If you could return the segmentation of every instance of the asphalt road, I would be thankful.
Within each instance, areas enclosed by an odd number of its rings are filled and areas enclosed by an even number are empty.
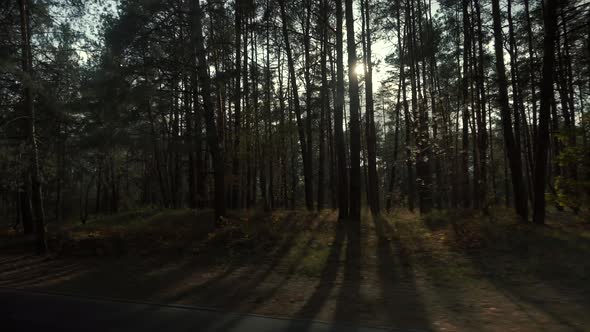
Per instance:
[[[183,306],[152,304],[113,300],[109,300],[0,288],[0,331],[89,331],[143,331],[230,331],[234,332],[249,331],[259,332],[282,331],[294,332],[298,331],[321,332],[333,331],[346,332],[382,332],[387,330],[375,328],[360,327],[349,325],[315,321],[283,319],[252,315],[225,313],[210,309]]]

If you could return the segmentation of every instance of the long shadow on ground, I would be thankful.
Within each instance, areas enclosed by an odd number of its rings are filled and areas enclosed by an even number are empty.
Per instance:
[[[589,253],[590,249],[587,240],[582,239],[578,242],[572,243],[565,239],[557,237],[549,228],[529,225],[504,224],[506,225],[495,225],[494,231],[499,234],[483,238],[483,247],[469,248],[448,248],[466,259],[468,263],[476,272],[478,279],[493,286],[495,290],[510,302],[532,321],[539,320],[529,310],[537,311],[544,314],[556,323],[553,328],[561,327],[569,331],[585,331],[587,326],[582,322],[585,317],[584,311],[590,308],[589,288],[585,280],[574,280],[584,273],[569,274],[571,266],[581,270],[590,268],[582,251]],[[457,242],[469,236],[469,227],[473,227],[467,222],[462,223],[452,220],[450,224]],[[551,291],[558,299],[544,298],[546,292],[535,290],[534,285]],[[441,230],[443,225],[434,225],[424,222],[425,226],[431,231]],[[568,311],[575,307],[574,312]],[[571,263],[577,259],[578,263]]]
[[[346,230],[346,241],[345,258],[342,285],[337,299],[334,317],[338,320],[344,320],[358,324],[361,302],[360,290],[361,286],[361,223],[358,221],[347,221],[345,226]],[[338,330],[335,326],[334,331]]]
[[[217,269],[211,270],[209,265],[198,266],[199,261],[190,259],[176,260],[172,257],[170,264],[162,264],[161,258],[133,256],[119,259],[81,259],[81,267],[64,264],[68,260],[41,262],[43,268],[34,275],[22,274],[20,282],[23,286],[35,288],[36,284],[52,280],[51,276],[68,277],[53,282],[49,288],[54,291],[99,297],[120,294],[131,299],[172,303],[198,303],[204,306],[239,312],[251,312],[264,305],[280,291],[295,274],[300,264],[310,252],[318,230],[313,227],[327,226],[333,236],[317,285],[294,315],[297,318],[313,319],[321,312],[334,309],[333,319],[357,324],[363,320],[362,314],[374,309],[364,305],[374,300],[373,295],[363,300],[363,261],[362,248],[367,248],[368,233],[360,223],[340,222],[332,224],[321,219],[332,216],[314,215],[305,220],[295,213],[286,216],[287,220],[279,225],[280,240],[274,243],[269,252],[253,251],[252,260],[243,259],[241,265],[233,265],[223,270]],[[385,304],[378,301],[376,310],[385,311],[392,326],[417,330],[429,330],[429,323],[415,283],[412,264],[402,243],[389,221],[384,218],[378,218],[374,220],[378,244],[376,251],[378,275],[381,285],[381,297]],[[241,318],[236,316],[224,322],[213,321],[203,322],[202,328],[229,329],[237,325]],[[291,325],[288,331],[305,331],[311,327],[311,321]],[[306,241],[302,250],[286,259],[295,245],[301,245],[299,241]],[[139,266],[130,268],[124,266],[131,259],[141,260]],[[149,310],[137,313],[137,319],[150,314]],[[51,270],[51,275],[42,276],[43,271]],[[24,261],[30,261],[31,257],[24,256]],[[21,269],[26,266],[27,262],[21,262]]]
[[[280,281],[269,289],[263,291],[258,294],[256,300],[248,305],[241,308],[240,312],[252,312],[279,291],[293,276],[299,265],[311,251],[311,246],[316,239],[317,232],[319,229],[321,224],[327,220],[322,219],[311,232],[310,236],[304,245],[302,250],[298,253],[292,262],[288,264]],[[238,324],[242,320],[243,316],[237,316],[233,318],[215,325],[216,329],[222,331],[229,330]],[[240,286],[243,292],[251,291],[250,287],[256,287],[256,284],[249,284],[244,287]],[[255,278],[259,283],[265,280],[266,278],[272,271],[268,270],[266,274],[262,276],[262,279]],[[273,269],[278,265],[279,261],[275,261],[273,265],[268,268]]]
[[[221,308],[243,312],[248,312],[255,308],[258,303],[269,297],[276,288],[267,293],[261,294],[250,305],[244,305],[243,300],[253,294],[257,286],[265,281],[277,268],[281,262],[290,252],[302,230],[289,227],[291,223],[303,223],[310,222],[310,220],[295,220],[295,214],[290,214],[282,226],[280,232],[286,234],[277,249],[261,258],[252,261],[236,276],[231,274],[238,271],[234,268],[227,270],[219,276],[199,285],[190,288],[177,294],[176,296],[165,298],[165,302],[177,302],[195,295],[203,299],[211,299],[206,305],[217,308]],[[221,322],[213,321],[203,322],[200,327],[207,328],[215,325],[216,330],[226,330],[238,323],[240,318],[237,316],[233,319]],[[312,235],[315,230],[311,229]]]
[[[429,320],[415,282],[415,277],[413,269],[413,265],[408,252],[401,240],[397,231],[386,217],[382,216],[373,217],[377,239],[377,255],[378,273],[381,286],[382,298],[385,299],[385,304],[388,311],[388,319],[391,326],[407,329],[418,330],[430,330],[431,328]]]
[[[310,296],[295,316],[298,317],[313,318],[317,314],[328,299],[334,287],[338,272],[339,266],[338,262],[341,254],[346,236],[345,231],[345,225],[341,222],[337,223],[334,239],[331,245],[330,251],[325,263],[324,268],[321,274],[319,282],[315,289],[314,293]],[[309,321],[305,324],[293,324],[286,330],[290,332],[301,331],[307,331],[311,325],[311,321]]]

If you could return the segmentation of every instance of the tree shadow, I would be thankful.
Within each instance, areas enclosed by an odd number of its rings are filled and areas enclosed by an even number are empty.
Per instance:
[[[586,280],[577,280],[570,276],[568,266],[574,265],[578,268],[588,270],[590,266],[587,262],[587,255],[590,251],[590,244],[587,239],[571,242],[571,238],[555,236],[561,230],[548,227],[505,223],[501,224],[497,223],[486,225],[488,228],[472,231],[468,227],[474,227],[469,221],[460,219],[447,222],[445,226],[452,230],[455,241],[461,241],[472,236],[481,237],[482,246],[464,248],[452,246],[445,248],[465,259],[470,267],[474,269],[479,280],[489,284],[501,295],[533,322],[537,319],[528,311],[532,309],[545,315],[560,326],[571,331],[585,331],[585,326],[582,319],[590,306],[590,288]],[[559,301],[545,298],[547,289],[558,297]],[[448,301],[457,302],[461,300],[453,297],[452,292],[445,292]],[[433,227],[428,223],[423,223],[431,232],[443,229],[439,226]],[[569,318],[566,312],[574,308],[576,313],[569,312]],[[535,289],[533,285],[541,285],[542,289]],[[574,287],[568,291],[563,286]],[[536,324],[547,324],[537,320]],[[579,261],[572,265],[572,261]]]
[[[4,259],[0,264],[0,287],[9,288],[33,288],[51,284],[58,284],[67,279],[79,277],[90,271],[89,267],[74,261],[68,260],[60,260],[47,256],[38,256],[23,254],[11,259]]]
[[[284,258],[288,255],[303,231],[308,231],[313,235],[323,220],[321,220],[312,226],[312,222],[316,215],[309,215],[308,219],[297,220],[297,213],[290,212],[278,231],[284,235],[277,249],[261,256],[257,256],[240,266],[235,266],[225,270],[219,275],[202,283],[188,288],[171,296],[165,297],[160,300],[166,303],[177,303],[190,298],[207,299],[206,307],[221,310],[228,310],[232,312],[248,312],[256,308],[259,304],[277,291],[288,279],[290,273],[294,271],[298,262],[303,259],[305,251],[297,256],[294,264],[287,270],[288,274],[283,281],[269,290],[257,296],[253,303],[245,304],[244,299],[256,294],[257,287],[268,279],[277,269]],[[236,314],[231,318],[220,321],[214,320],[200,322],[200,328],[205,329],[214,326],[216,330],[223,330],[231,328],[241,320],[242,315]],[[169,285],[184,284],[188,278],[169,282],[170,275],[163,277]],[[139,312],[138,317],[149,313],[150,308],[145,311]],[[307,242],[313,241],[313,236]]]
[[[210,305],[230,306],[259,282],[265,279],[276,267],[283,256],[288,253],[300,231],[291,227],[295,220],[295,214],[289,214],[276,231],[283,235],[277,249],[270,253],[265,253],[262,262],[260,256],[245,258],[241,264],[233,264],[226,268],[219,274],[209,279],[204,283],[188,289],[186,292],[177,292],[168,297],[163,298],[158,295],[172,287],[188,283],[193,274],[206,273],[211,266],[209,260],[173,257],[163,264],[168,258],[150,255],[146,256],[125,255],[120,257],[96,258],[91,257],[71,259],[64,257],[56,259],[20,254],[16,257],[5,258],[0,265],[0,281],[4,287],[33,288],[51,280],[56,279],[50,288],[54,291],[101,297],[116,294],[121,296],[143,300],[156,299],[160,301],[180,302],[184,299],[198,294],[199,298],[212,299],[218,298],[229,299],[225,301],[212,301]],[[236,283],[226,278],[245,265],[253,265],[243,269],[241,281],[248,277],[248,281]],[[58,270],[57,264],[67,265],[73,261],[79,263],[78,270],[63,268]],[[77,273],[83,270],[90,273]],[[228,291],[232,292],[231,296],[226,295]],[[30,269],[32,273],[23,273]],[[187,277],[187,271],[192,275]]]
[[[257,255],[252,255],[239,264],[233,265],[216,278],[212,279],[185,292],[174,297],[166,298],[167,301],[180,301],[185,297],[189,297],[197,293],[207,298],[215,299],[217,294],[223,292],[227,294],[228,290],[232,290],[233,294],[225,300],[220,302],[213,302],[215,307],[216,305],[225,306],[230,305],[250,291],[259,283],[265,280],[277,267],[283,258],[287,255],[294,245],[296,240],[301,233],[300,229],[294,228],[292,224],[295,222],[296,214],[290,213],[278,230],[283,236],[278,246],[278,248],[268,253],[263,253],[261,257]],[[238,277],[242,280],[238,284],[226,278],[241,268],[242,271]],[[298,222],[306,222],[306,220]]]
[[[344,265],[342,285],[337,300],[336,307],[334,316],[337,321],[346,321],[358,324],[359,321],[361,301],[360,291],[361,285],[361,225],[360,221],[347,221],[345,227],[346,233],[345,261]],[[337,331],[338,327],[334,326],[332,330]]]
[[[0,275],[7,274],[22,270],[30,269],[39,264],[44,264],[51,263],[50,258],[41,256],[25,255],[21,255],[13,259],[7,259],[1,262],[0,263]]]
[[[346,221],[339,221],[336,226],[334,239],[332,241],[330,250],[323,269],[321,273],[319,282],[313,293],[295,315],[295,317],[312,318],[319,312],[329,297],[334,287],[339,268],[339,262],[346,236],[346,229],[347,225]],[[312,320],[305,320],[291,323],[286,331],[291,332],[308,330],[312,324]]]
[[[225,330],[235,328],[244,316],[237,312],[249,312],[269,303],[296,273],[302,262],[313,249],[312,245],[319,233],[333,237],[323,253],[327,255],[313,292],[293,316],[297,318],[313,319],[321,312],[334,313],[334,319],[346,323],[355,323],[348,330],[363,320],[362,313],[367,311],[361,295],[363,261],[362,248],[367,248],[365,230],[361,231],[361,223],[342,222],[332,223],[326,220],[335,214],[307,216],[313,220],[301,219],[301,214],[291,213],[277,229],[284,236],[264,255],[257,253],[240,265],[233,265],[226,269],[216,270],[207,265],[199,266],[199,259],[171,260],[166,265],[161,257],[124,256],[118,262],[115,258],[97,259],[80,259],[81,265],[51,270],[46,278],[41,275],[25,276],[21,283],[12,282],[19,287],[30,288],[58,278],[51,286],[52,291],[95,297],[108,297],[114,294],[131,299],[169,303],[196,303],[225,312],[236,312],[221,319],[206,319],[199,325],[201,329]],[[404,247],[391,235],[381,235],[378,253],[381,278],[389,283],[382,285],[382,298],[388,298],[400,294],[397,285],[407,278],[412,279],[411,263],[403,263],[408,255],[400,255]],[[398,321],[415,323],[414,316],[425,319],[414,285],[411,291],[403,291],[398,298],[387,304],[392,325],[406,326]],[[287,331],[303,331],[312,328],[313,321],[301,320],[289,325]],[[377,220],[378,233],[394,234],[389,225]],[[151,314],[153,309],[141,309],[128,319],[139,319]],[[294,245],[303,246],[299,251],[292,251]],[[427,325],[407,323],[414,328]],[[335,331],[343,326],[333,325]],[[143,260],[139,265],[136,260]]]
[[[534,273],[526,279],[528,279],[527,285],[515,280],[511,277],[502,276],[499,272],[502,268],[503,263],[501,258],[488,255],[483,255],[479,252],[475,251],[466,251],[465,253],[471,264],[477,270],[479,275],[484,276],[485,281],[493,285],[496,290],[518,307],[530,317],[525,305],[545,314],[560,325],[565,327],[570,331],[586,331],[585,324],[579,321],[575,322],[564,315],[562,305],[555,303],[549,299],[544,299],[540,293],[534,293],[534,289],[529,286],[539,283],[549,287],[558,294],[560,299],[566,303],[568,307],[576,303],[582,305],[587,311],[590,306],[590,302],[586,296],[577,297],[576,299],[572,298],[572,293],[562,290],[558,281]],[[576,317],[582,318],[583,312],[579,311]],[[580,288],[580,292],[584,291]]]
[[[70,279],[82,275],[88,271],[78,264],[72,263],[62,265],[52,266],[43,270],[30,274],[20,275],[17,280],[0,281],[0,287],[9,286],[12,288],[18,288],[37,287],[41,286],[45,283],[49,283],[64,282],[59,280],[62,278]]]
[[[24,255],[19,255],[6,257],[1,260],[0,261],[0,266],[7,264],[9,264],[23,261],[24,260],[34,257],[40,257],[38,256],[30,255],[22,254]]]
[[[313,229],[310,230],[311,235],[303,246],[303,250],[300,251],[289,265],[280,281],[269,289],[259,294],[254,302],[247,306],[242,308],[241,312],[251,312],[261,305],[264,301],[269,299],[278,292],[281,288],[285,286],[292,277],[299,265],[311,250],[311,246],[316,239],[320,227],[327,218],[323,218]],[[215,324],[215,329],[221,331],[230,330],[234,327],[239,324],[244,317],[244,315],[235,315],[235,316],[221,321]],[[263,278],[262,281],[267,278]]]
[[[401,240],[397,231],[385,216],[377,216],[373,218],[377,240],[377,265],[382,297],[388,312],[387,316],[390,326],[415,330],[431,330],[430,322],[416,285],[414,268],[408,251]]]

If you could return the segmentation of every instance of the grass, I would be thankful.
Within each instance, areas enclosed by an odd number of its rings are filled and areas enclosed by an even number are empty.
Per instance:
[[[204,238],[213,228],[213,217],[209,211],[197,212],[187,209],[172,210],[166,209],[141,209],[116,214],[95,216],[85,224],[66,224],[51,228],[49,232],[48,241],[51,251],[59,255],[92,256],[112,255],[116,256],[132,252],[138,252],[145,255],[149,253],[166,250],[181,250],[194,240]]]
[[[174,252],[197,253],[214,252],[232,261],[246,260],[256,255],[272,255],[287,240],[289,245],[282,259],[286,265],[297,265],[289,271],[317,277],[329,256],[337,222],[333,212],[310,213],[305,211],[277,211],[270,213],[255,211],[231,212],[215,230],[212,211],[200,211],[145,208],[111,215],[96,215],[85,224],[68,224],[50,228],[49,243],[53,252],[62,255],[120,255],[130,253],[150,253],[169,250]],[[590,261],[580,259],[590,252],[590,224],[581,216],[564,219],[558,214],[550,214],[548,225],[544,227],[520,224],[510,210],[496,209],[490,217],[471,210],[435,211],[422,217],[405,212],[388,215],[405,255],[430,268],[444,279],[455,278],[467,274],[472,260],[476,260],[487,273],[503,275],[517,272],[524,274],[542,274],[548,277],[560,277],[560,271],[567,270],[576,278],[584,281],[590,274]],[[17,237],[14,231],[2,228],[0,236],[4,238]],[[362,232],[369,233],[372,225],[365,221]]]
[[[439,280],[456,283],[459,281],[468,282],[476,278],[487,278],[499,283],[510,283],[515,286],[538,281],[557,287],[569,287],[590,295],[590,262],[587,258],[590,253],[590,224],[582,217],[573,220],[565,221],[556,214],[551,215],[546,226],[539,226],[517,223],[517,218],[508,211],[500,210],[492,216],[484,216],[470,211],[448,212],[435,212],[421,218],[420,222],[401,219],[398,223],[400,235],[424,270]]]
[[[582,312],[590,309],[590,224],[587,215],[575,215],[555,211],[549,212],[547,226],[520,224],[510,210],[497,208],[488,216],[472,210],[436,211],[422,216],[402,210],[373,219],[368,213],[363,216],[360,248],[350,247],[349,235],[342,235],[335,211],[310,212],[301,210],[264,212],[252,210],[230,213],[218,227],[213,227],[213,214],[209,211],[141,209],[110,216],[96,216],[84,225],[64,225],[50,230],[50,245],[59,259],[72,260],[96,270],[95,262],[102,262],[96,273],[102,277],[57,283],[66,289],[73,287],[80,292],[116,292],[106,285],[117,283],[116,297],[155,298],[159,301],[203,304],[214,295],[216,305],[227,309],[283,316],[333,318],[409,328],[444,326],[449,330],[486,330],[479,327],[492,322],[497,330],[509,330],[516,323],[519,330],[537,331],[545,324],[547,330],[575,330],[590,323]],[[357,296],[361,294],[358,311],[339,302]],[[506,320],[498,320],[492,316],[496,309],[505,313]],[[15,233],[0,233],[1,238],[19,238]],[[123,295],[136,288],[137,280],[141,280],[142,290]],[[118,257],[104,260],[96,256]],[[165,284],[166,291],[157,290]],[[534,323],[528,315],[536,316]]]
[[[333,212],[310,213],[305,211],[276,211],[272,213],[263,213],[255,210],[230,213],[223,221],[221,226],[215,230],[212,211],[179,210],[146,208],[116,214],[95,216],[85,224],[68,224],[50,228],[49,242],[54,252],[63,255],[123,254],[148,250],[154,252],[171,249],[193,253],[216,250],[218,255],[226,255],[232,259],[245,260],[257,254],[268,255],[279,249],[282,242],[289,241],[283,260],[288,265],[298,265],[290,271],[317,276],[325,264],[331,248],[337,222]],[[467,268],[458,263],[472,264],[465,259],[476,259],[487,273],[505,274],[517,271],[524,274],[542,274],[549,277],[566,269],[576,278],[583,280],[590,276],[590,261],[580,259],[590,252],[590,223],[586,222],[583,216],[571,216],[566,220],[556,213],[550,214],[548,225],[544,227],[518,223],[516,218],[509,210],[497,209],[490,217],[470,210],[436,211],[420,217],[411,213],[401,212],[388,216],[405,255],[435,270],[439,269],[441,277],[465,275]],[[2,229],[0,234],[3,238],[18,237],[12,230]],[[364,222],[363,233],[369,233],[370,222]],[[90,247],[100,248],[93,252]]]
[[[288,240],[289,246],[283,255],[288,254],[296,258],[298,251],[306,251],[310,248],[301,247],[305,239],[313,232],[330,233],[335,225],[334,220],[327,221],[327,216],[333,215],[329,210],[318,213],[309,213],[305,211],[276,211],[269,214],[254,210],[231,213],[221,221],[219,227],[215,228],[212,210],[196,211],[188,209],[155,209],[147,208],[110,215],[95,215],[85,224],[73,224],[69,223],[49,228],[48,241],[51,251],[55,254],[63,256],[118,256],[130,254],[148,255],[153,254],[164,254],[209,255],[212,260],[241,264],[253,259],[258,255],[267,256],[275,253],[281,243]],[[305,266],[319,266],[322,262],[314,262],[317,258],[311,258],[309,265],[307,255],[301,269],[311,271]],[[312,243],[312,248],[317,248],[318,241]],[[12,238],[17,236],[12,232]]]

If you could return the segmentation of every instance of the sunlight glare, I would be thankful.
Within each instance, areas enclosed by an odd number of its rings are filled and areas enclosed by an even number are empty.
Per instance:
[[[363,76],[364,74],[364,64],[362,62],[358,62],[360,63],[357,63],[354,69],[357,76]]]

